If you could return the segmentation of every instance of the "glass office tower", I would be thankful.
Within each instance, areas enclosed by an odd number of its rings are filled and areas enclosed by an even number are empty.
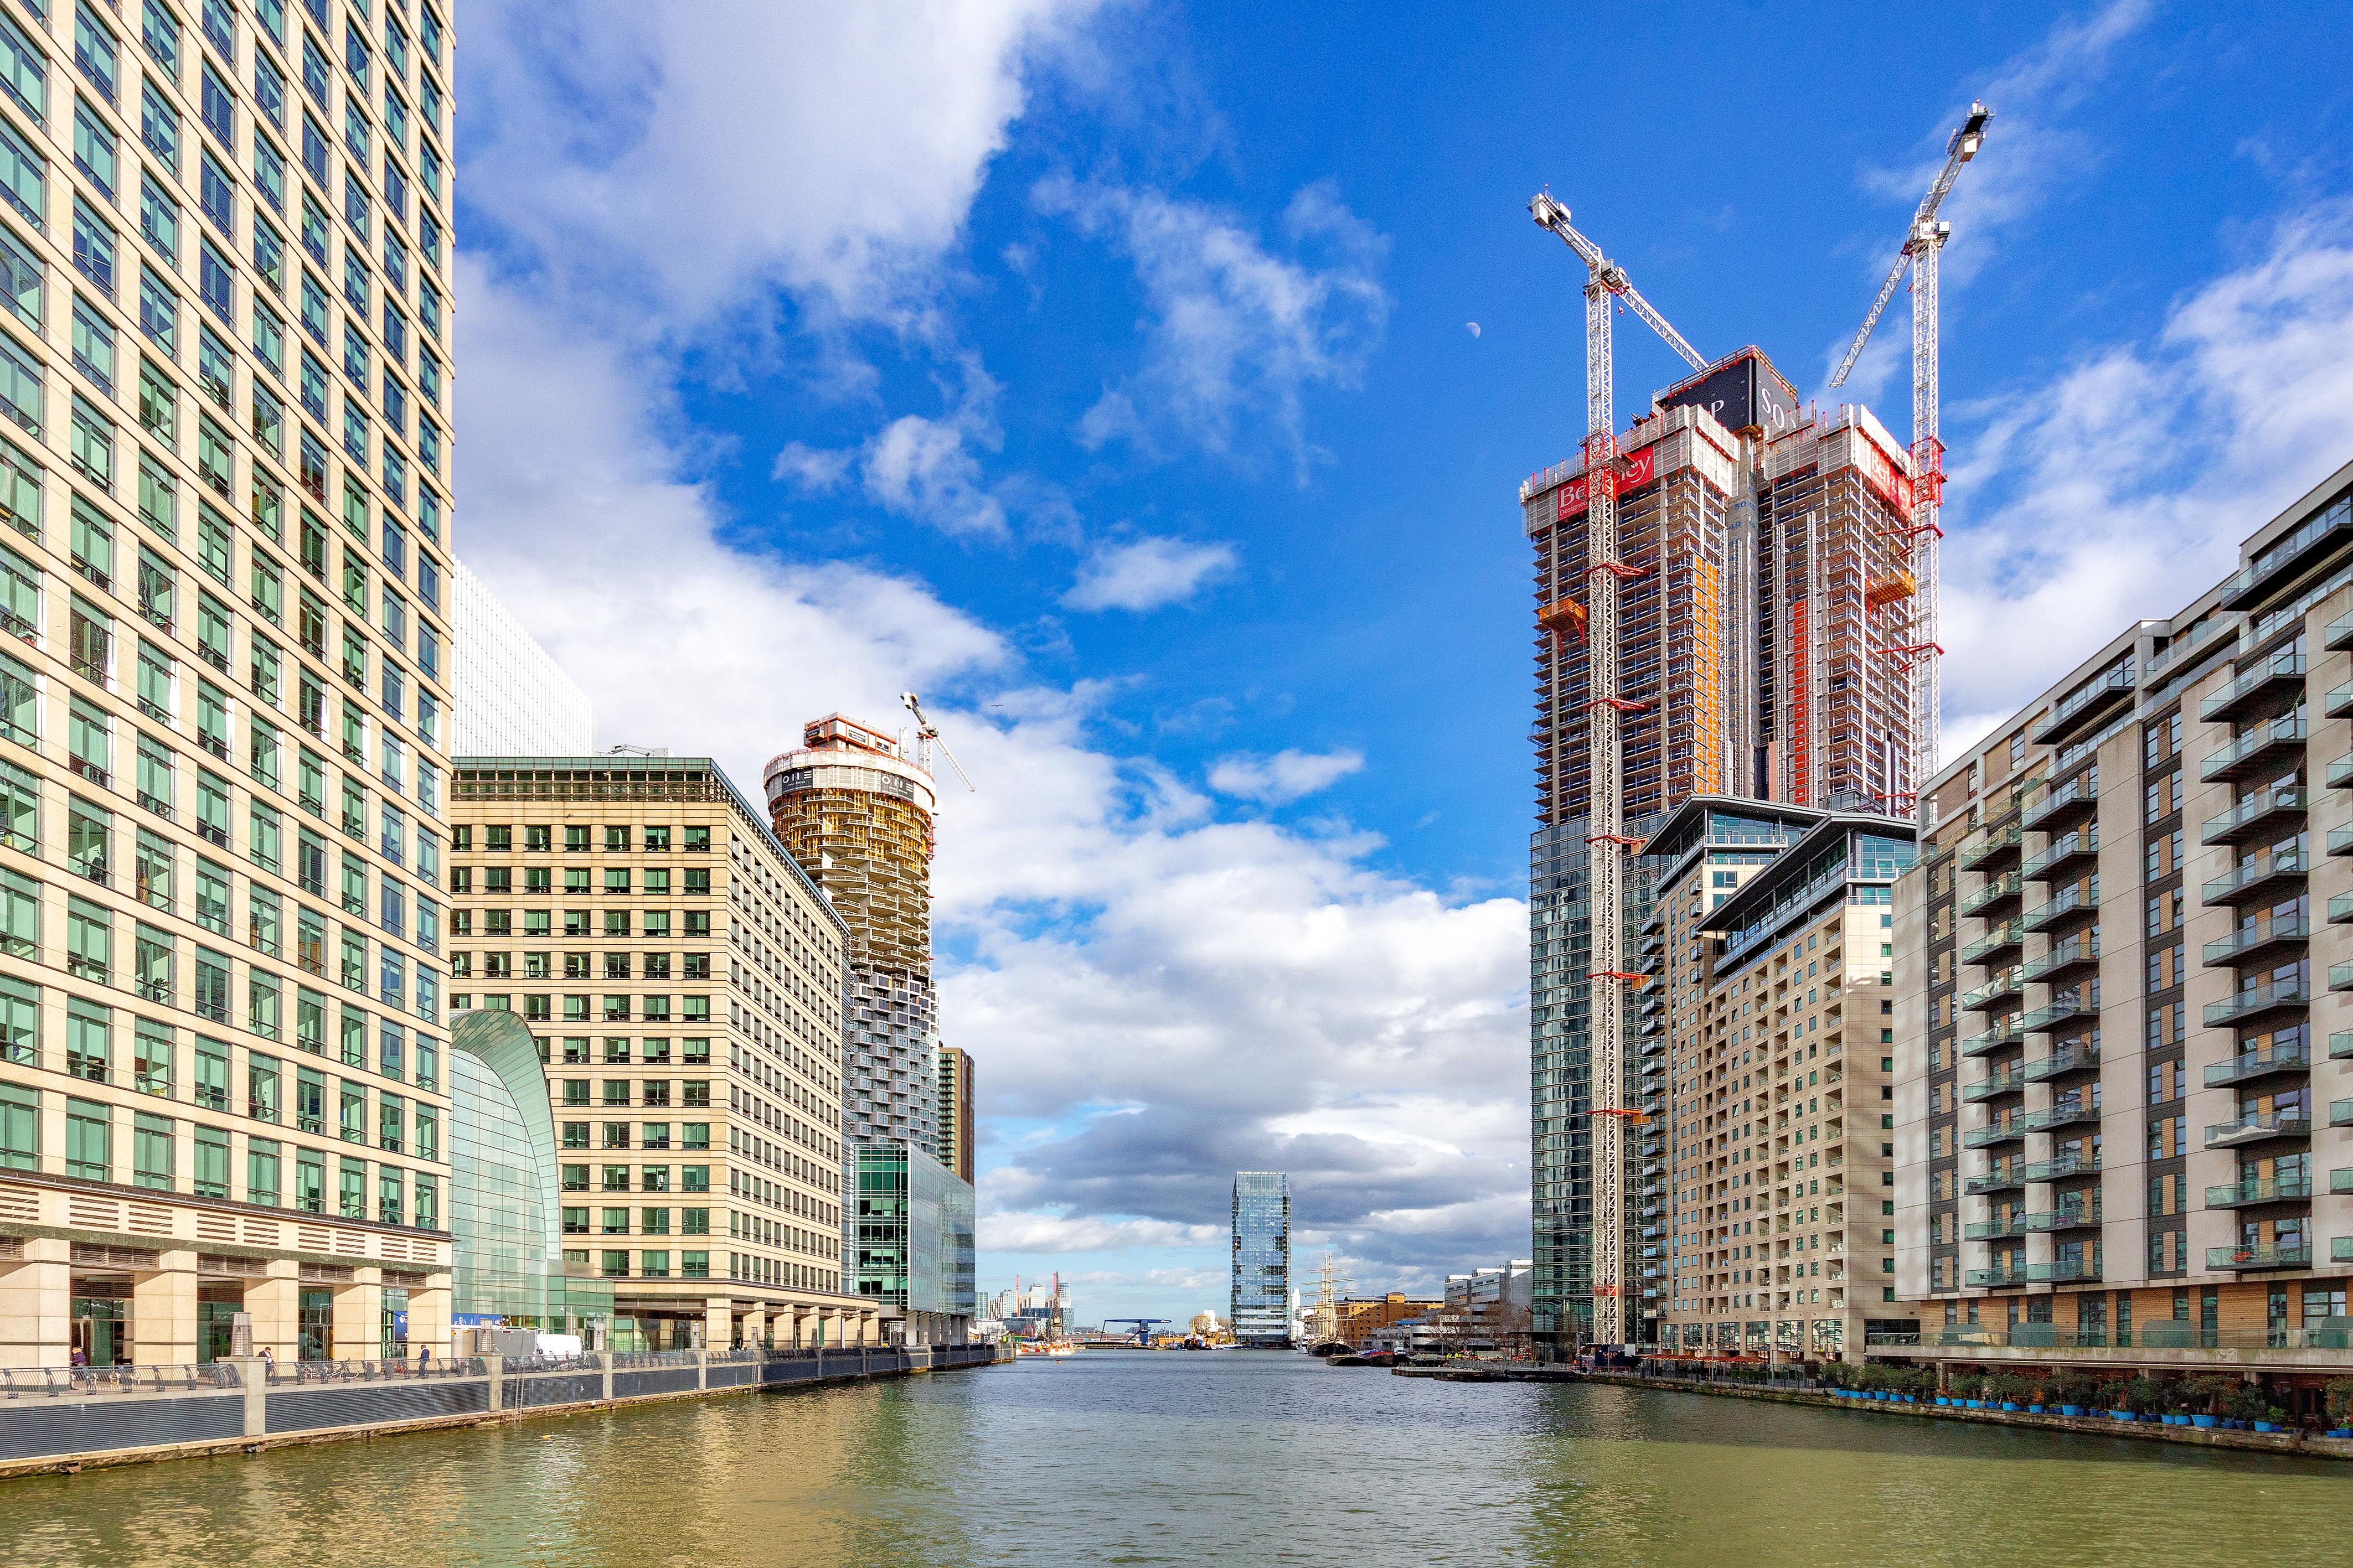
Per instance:
[[[1241,1171],[1236,1174],[1232,1198],[1232,1268],[1229,1309],[1236,1342],[1243,1346],[1284,1347],[1290,1345],[1290,1202],[1287,1173]]]

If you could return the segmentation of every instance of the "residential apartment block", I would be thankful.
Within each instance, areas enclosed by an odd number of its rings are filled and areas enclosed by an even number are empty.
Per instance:
[[[0,1362],[196,1363],[224,1352],[238,1313],[277,1358],[381,1354],[448,1343],[448,1087],[439,901],[449,683],[450,32],[428,0],[312,0],[256,6],[117,0],[8,7],[0,32]]]
[[[1662,1063],[1667,1089],[1649,1104],[1664,1124],[1658,1200],[1638,1214],[1641,1289],[1659,1307],[1661,1349],[1687,1354],[1838,1358],[1874,1331],[1912,1328],[1896,1303],[1893,887],[1918,853],[1909,821],[1704,795],[1680,807],[1645,847],[1659,893],[1641,949],[1648,974],[1640,1014],[1644,1064]]]
[[[875,1338],[878,1310],[847,1288],[842,1250],[841,1047],[847,927],[751,806],[709,758],[607,754],[591,757],[459,758],[453,798],[451,966],[460,1005],[519,1012],[546,1052],[562,1160],[562,1224],[567,1259],[613,1282],[616,1344],[659,1348],[759,1342],[837,1343]]]
[[[1897,888],[1899,1287],[1924,1322],[1920,1353],[1956,1360],[1999,1354],[2143,1362],[2230,1348],[2235,1369],[2342,1370],[2353,1258],[2353,515],[2351,464],[2244,542],[2241,568],[2172,617],[2133,625],[1932,781],[1936,824],[1922,865]]]

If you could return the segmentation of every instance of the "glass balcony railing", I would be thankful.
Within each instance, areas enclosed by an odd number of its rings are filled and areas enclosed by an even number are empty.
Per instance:
[[[1960,1000],[1961,1008],[1969,1011],[1982,1010],[2000,997],[2020,994],[2025,980],[2019,966],[2013,966],[1994,977],[1989,984],[1964,994]]]
[[[2309,1244],[2294,1245],[2248,1246],[2209,1247],[2207,1254],[2207,1268],[2211,1270],[2251,1271],[2310,1267],[2313,1256]]]
[[[2021,921],[2028,931],[2038,931],[2047,929],[2071,915],[2097,912],[2097,900],[2086,893],[2084,883],[2068,886],[2056,896],[2025,910]]]
[[[2211,783],[2253,772],[2273,754],[2290,747],[2300,747],[2308,737],[2305,718],[2298,712],[2270,721],[2234,742],[2231,746],[2206,758],[2200,767],[2200,779]]]
[[[1976,1103],[2008,1094],[2021,1092],[2026,1080],[2022,1073],[2013,1070],[1994,1074],[1983,1079],[1965,1085],[1962,1090],[1962,1099],[1968,1102]]]
[[[2233,1183],[2206,1187],[2205,1206],[2211,1209],[2249,1206],[2269,1203],[2309,1200],[2313,1194],[2313,1183],[2307,1175],[2292,1175],[2282,1177],[2247,1177]]]
[[[1972,1196],[2023,1186],[2025,1180],[2022,1166],[2016,1161],[1996,1162],[1985,1173],[1964,1178],[1965,1192]]]
[[[2095,821],[2082,829],[2070,831],[2059,837],[2045,849],[2026,860],[2021,868],[2021,875],[2028,879],[2047,879],[2079,861],[2096,859],[2098,852],[2097,825]]]
[[[2339,1031],[2332,1034],[2329,1038],[2328,1056],[2333,1060],[2353,1059],[2353,1031]]]
[[[1967,1270],[1964,1277],[1966,1285],[1973,1289],[1998,1289],[2027,1283],[2027,1273],[2022,1264]]]
[[[2021,1236],[2025,1233],[2027,1215],[2021,1212],[2014,1212],[1989,1221],[1971,1223],[1964,1226],[1964,1239],[1971,1241],[1981,1241]]]
[[[2246,1022],[2274,1011],[2306,1006],[2309,1001],[2308,986],[2300,979],[2288,979],[2242,989],[2224,1001],[2208,1005],[2203,1011],[2203,1021],[2208,1027],[2221,1027]]]
[[[2308,1111],[2298,1110],[2248,1112],[2232,1121],[2206,1126],[2204,1142],[2207,1148],[2231,1147],[2275,1140],[2309,1139],[2312,1124]]]
[[[2098,1005],[2095,996],[2072,989],[2053,997],[2049,1005],[2023,1015],[2021,1020],[2021,1028],[2029,1033],[2046,1032],[2073,1020],[2096,1016]]]
[[[2309,941],[2309,922],[2301,917],[2270,921],[2241,928],[2231,936],[2204,945],[2201,957],[2206,965],[2236,964],[2267,951],[2300,945]]]
[[[2096,1228],[2103,1224],[2103,1211],[2100,1202],[2063,1204],[2050,1211],[2026,1215],[2021,1228],[2031,1232],[2049,1232],[2082,1228]]]
[[[2095,1173],[2102,1169],[2099,1157],[2070,1152],[2047,1161],[2029,1163],[2019,1173],[2025,1181],[2039,1183],[2052,1182],[2081,1174]]]
[[[2044,1081],[2073,1071],[2096,1069],[2101,1062],[2098,1046],[2078,1042],[2058,1048],[2046,1057],[2028,1061],[2022,1068],[2021,1077],[2027,1081]]]
[[[2287,784],[2267,788],[2237,803],[2231,811],[2205,821],[2201,826],[2201,843],[2208,846],[2234,841],[2289,817],[2302,816],[2308,808],[2307,794],[2302,785]]]
[[[2037,743],[2052,744],[2080,731],[2109,705],[2128,697],[2136,686],[2135,665],[2128,658],[2125,662],[2097,677],[2054,705],[2051,712],[2032,727],[2032,736]]]
[[[1997,860],[2014,856],[2021,843],[2021,830],[2018,822],[2013,821],[1964,845],[1957,857],[1959,867],[1965,870],[1978,870]]]
[[[2289,652],[2270,655],[2243,668],[2229,685],[2204,700],[2200,706],[2200,717],[2209,721],[2225,721],[2256,707],[2265,693],[2289,689],[2300,683],[2307,669],[2304,656]]]
[[[2059,1283],[2096,1280],[2102,1277],[2099,1259],[2094,1258],[2063,1258],[2045,1263],[2029,1264],[2025,1276],[2027,1283]]]
[[[2022,1141],[2026,1130],[2016,1118],[1994,1122],[1986,1126],[1965,1130],[1961,1134],[1961,1146],[1972,1150],[1995,1146],[2001,1143]]]
[[[2230,875],[2205,882],[2201,888],[2201,902],[2208,906],[2238,902],[2293,880],[2300,879],[2310,871],[2305,854],[2295,849],[2262,856],[2234,868]]]
[[[2100,950],[2096,931],[2076,934],[2052,947],[2042,957],[2031,961],[2023,966],[2024,978],[2030,982],[2045,980],[2078,966],[2096,963]]]
[[[2065,1126],[2095,1123],[2101,1119],[2099,1105],[2077,1100],[2070,1100],[2045,1109],[2027,1113],[2020,1121],[2026,1131],[2048,1131]]]
[[[2095,769],[2073,777],[2049,789],[2041,799],[2030,803],[2021,815],[2021,826],[2029,830],[2036,829],[2047,823],[2054,825],[2059,818],[2095,806],[2099,788],[2097,773]]]
[[[2012,871],[1991,880],[1963,899],[1960,905],[1960,912],[1965,916],[1973,916],[2005,900],[2019,898],[2022,884],[2019,873]]]
[[[2024,931],[2020,922],[2013,921],[1996,928],[1981,940],[1963,947],[1961,955],[1964,962],[1974,964],[1981,963],[1997,952],[2021,945]],[[2345,895],[2348,899],[2353,899],[2353,895]]]
[[[2242,1053],[2230,1061],[2207,1066],[2204,1072],[2204,1086],[2211,1088],[2245,1082],[2280,1074],[2308,1074],[2312,1063],[2309,1045],[2299,1040],[2290,1043],[2281,1043]]]
[[[1960,1042],[1959,1050],[1962,1056],[1978,1056],[2020,1040],[2023,1037],[2020,1016],[2013,1015],[1991,1029],[1979,1035],[1967,1037]]]
[[[2324,632],[2323,647],[2330,651],[2343,651],[2353,647],[2353,613],[2349,613],[2329,624]]]

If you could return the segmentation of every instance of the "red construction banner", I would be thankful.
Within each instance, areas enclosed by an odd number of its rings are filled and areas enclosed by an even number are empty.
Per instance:
[[[1617,483],[1620,491],[1650,483],[1655,479],[1656,448],[1654,444],[1625,456],[1624,472]],[[1588,476],[1580,476],[1563,485],[1556,493],[1556,521],[1564,521],[1587,510],[1588,491]]]

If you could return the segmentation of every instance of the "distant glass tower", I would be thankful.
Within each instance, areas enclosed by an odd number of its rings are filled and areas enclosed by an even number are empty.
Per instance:
[[[1235,1339],[1240,1345],[1279,1348],[1291,1344],[1290,1283],[1290,1203],[1287,1173],[1262,1172],[1237,1172],[1232,1194],[1232,1264],[1229,1310]]]

